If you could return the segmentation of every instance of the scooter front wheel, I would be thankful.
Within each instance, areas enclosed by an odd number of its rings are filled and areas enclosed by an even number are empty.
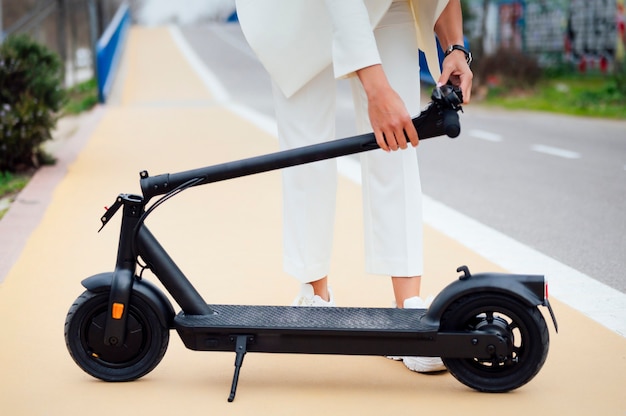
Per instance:
[[[546,323],[538,308],[524,304],[511,296],[499,293],[481,293],[463,297],[453,303],[445,312],[441,321],[441,329],[447,331],[471,331],[497,333],[506,341],[510,353],[506,356],[493,355],[490,359],[469,359],[443,358],[444,363],[452,375],[463,384],[482,392],[504,392],[516,389],[527,383],[539,372],[547,357],[549,342],[549,335]]]
[[[134,380],[147,374],[157,366],[165,354],[169,340],[169,329],[164,327],[157,315],[150,306],[134,293],[131,297],[124,344],[120,346],[105,345],[104,340],[104,329],[108,311],[109,291],[98,292],[86,291],[74,302],[67,315],[65,325],[65,341],[70,354],[79,367],[92,376],[103,380],[116,382]]]

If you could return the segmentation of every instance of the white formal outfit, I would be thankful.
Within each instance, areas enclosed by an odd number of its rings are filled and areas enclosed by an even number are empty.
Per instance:
[[[429,63],[436,59],[433,26],[448,1],[431,0],[238,0],[237,7],[242,29],[248,41],[272,77],[280,147],[287,149],[335,139],[335,78],[351,77],[358,133],[372,131],[368,117],[367,98],[359,80],[353,75],[356,70],[376,64],[382,64],[391,86],[401,97],[412,116],[420,112],[420,93],[418,44],[426,53],[431,72],[437,79],[440,67]],[[415,276],[423,273],[421,190],[416,150],[409,145],[409,149],[394,152],[372,151],[361,154],[366,269],[368,273],[398,276]],[[283,170],[284,265],[286,272],[304,283],[317,280],[329,274],[333,235],[337,181],[336,160],[326,160]]]

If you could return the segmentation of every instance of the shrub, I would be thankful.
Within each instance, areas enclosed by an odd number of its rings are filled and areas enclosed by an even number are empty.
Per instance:
[[[37,43],[25,35],[10,36],[0,46],[0,171],[16,171],[38,166],[45,159],[40,145],[51,138],[51,131],[56,125],[58,114],[65,100],[65,92],[62,87],[62,65],[58,56],[44,46]]]
[[[542,71],[536,59],[519,51],[511,49],[501,49],[492,55],[486,56],[479,59],[473,67],[477,80],[477,84],[482,85],[499,88],[514,89],[525,89],[535,86],[542,76]]]

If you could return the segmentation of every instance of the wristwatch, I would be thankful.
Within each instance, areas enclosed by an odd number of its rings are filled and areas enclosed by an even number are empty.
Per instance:
[[[449,46],[445,52],[444,57],[446,57],[455,50],[457,50],[461,51],[465,54],[466,60],[468,65],[470,65],[473,59],[471,52],[468,49],[461,45],[455,44]]]

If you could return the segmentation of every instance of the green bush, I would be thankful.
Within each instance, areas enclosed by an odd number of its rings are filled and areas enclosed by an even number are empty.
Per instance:
[[[62,107],[65,100],[65,92],[62,87],[62,65],[58,56],[44,46],[37,43],[24,34],[7,38],[0,46],[0,171],[13,172],[39,166],[44,158],[41,144],[51,138],[51,130],[55,127],[58,117],[58,112]]]

